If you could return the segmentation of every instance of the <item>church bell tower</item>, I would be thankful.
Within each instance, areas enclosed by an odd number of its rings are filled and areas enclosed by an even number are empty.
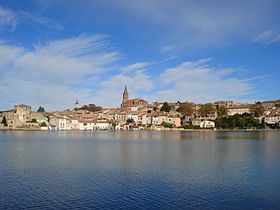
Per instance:
[[[122,100],[123,103],[128,100],[128,94],[127,87],[126,84],[124,89],[123,96],[123,102]]]

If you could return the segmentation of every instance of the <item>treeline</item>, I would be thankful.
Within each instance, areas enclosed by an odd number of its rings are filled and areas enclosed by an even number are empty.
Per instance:
[[[251,114],[247,113],[245,113],[241,115],[240,114],[236,114],[232,116],[228,116],[219,118],[216,119],[216,126],[217,128],[228,129],[232,129],[236,128],[240,129],[259,128],[264,128],[265,125],[264,122],[261,122],[257,119]]]

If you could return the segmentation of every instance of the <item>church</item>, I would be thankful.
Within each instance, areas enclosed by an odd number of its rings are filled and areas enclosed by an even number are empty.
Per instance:
[[[143,107],[147,106],[148,102],[140,98],[133,99],[129,99],[129,96],[126,84],[124,89],[123,96],[121,107],[123,108],[130,107]]]

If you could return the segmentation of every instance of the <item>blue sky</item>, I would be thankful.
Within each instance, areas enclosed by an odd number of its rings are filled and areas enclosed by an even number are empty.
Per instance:
[[[219,1],[155,0],[95,0],[59,0],[20,0],[0,0],[0,109],[6,109],[18,103],[31,104],[35,109],[41,104],[48,110],[57,110],[72,107],[77,97],[81,104],[93,103],[107,107],[119,106],[124,85],[128,85],[130,97],[141,97],[149,101],[182,101],[205,102],[220,100],[231,100],[243,102],[250,102],[279,98],[280,64],[280,2],[275,0]]]

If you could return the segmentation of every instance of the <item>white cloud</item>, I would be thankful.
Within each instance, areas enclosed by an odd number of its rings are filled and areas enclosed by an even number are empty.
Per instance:
[[[97,91],[97,95],[95,97],[95,101],[99,104],[112,107],[115,106],[119,106],[121,102],[122,98],[122,93],[125,85],[127,85],[129,90],[129,97],[132,98],[144,97],[146,94],[150,94],[152,89],[155,87],[154,81],[152,77],[148,75],[143,71],[139,70],[137,70],[128,75],[129,74],[120,73],[112,76],[107,79],[106,79],[101,82],[99,91]]]
[[[64,25],[61,23],[55,20],[42,16],[33,14],[26,12],[19,12],[18,15],[19,20],[23,22],[28,23],[30,22],[38,24],[46,27],[51,29],[60,30],[58,31],[64,30]]]
[[[0,6],[0,30],[1,28],[2,27],[8,25],[12,25],[12,27],[16,27],[15,26],[17,23],[16,18],[16,14],[10,10],[4,8]]]
[[[145,72],[138,70],[139,71],[135,71],[132,75],[118,74],[111,77],[109,79],[102,82],[102,86],[105,88],[112,88],[116,89],[123,88],[125,84],[126,84],[132,89],[144,91],[151,90],[149,89],[153,88],[153,83],[149,75],[145,74]]]
[[[255,39],[254,41],[263,43],[268,45],[271,44],[280,44],[280,29],[275,29],[271,30],[268,30],[259,34]]]
[[[52,29],[62,31],[60,30],[64,30],[64,25],[58,21],[55,20],[50,18],[39,15],[29,13],[29,12],[24,11],[20,11],[16,12],[6,8],[4,8],[0,6],[0,28],[6,26],[11,26],[14,30],[19,23],[30,24],[35,24],[43,26]]]
[[[167,53],[174,54],[176,51],[176,46],[174,45],[164,45],[166,46],[162,46],[160,50],[161,53]]]
[[[155,100],[168,101],[187,100],[197,102],[204,102],[223,99],[240,99],[249,98],[255,89],[252,83],[252,78],[246,79],[241,79],[236,76],[237,69],[233,68],[221,68],[209,64],[212,59],[206,59],[184,62],[177,66],[165,70],[157,74],[154,72],[153,76],[149,75],[143,68],[148,68],[149,62],[140,62],[127,66],[123,67],[119,64],[121,71],[116,71],[114,65],[120,58],[120,54],[116,51],[109,50],[106,36],[99,35],[91,36],[83,35],[75,38],[51,41],[42,45],[37,45],[32,49],[27,49],[11,45],[4,42],[0,42],[0,101],[11,106],[18,103],[26,103],[31,105],[35,108],[42,104],[47,110],[57,110],[71,107],[77,97],[82,104],[89,103],[95,103],[99,105],[112,107],[120,105],[123,88],[126,83],[128,85],[130,97],[142,97],[150,101],[157,101]]]
[[[216,100],[222,100],[226,99],[235,100],[250,96],[253,92],[254,88],[250,80],[240,79],[233,73],[237,70],[236,69],[228,68],[219,68],[208,65],[210,58],[196,61],[185,62],[173,68],[167,69],[160,74],[158,84],[162,84],[159,89],[150,100],[160,100],[175,101],[179,100],[184,101],[204,102]]]
[[[0,83],[0,100],[11,104],[20,103],[28,103],[34,106],[45,105],[49,109],[62,109],[71,106],[75,99],[79,97],[80,101],[88,102],[92,99],[95,83],[89,81],[96,81],[99,76],[110,70],[111,66],[119,57],[118,53],[114,51],[110,51],[106,50],[106,39],[100,35],[94,36],[81,36],[76,38],[53,41],[41,46],[36,46],[33,50],[24,49],[8,45],[4,43],[0,44],[0,55],[13,55],[9,56],[0,57],[0,64],[5,66],[5,71],[0,71],[1,78]]]
[[[141,70],[150,65],[150,62],[136,62],[138,63],[131,64],[122,68],[122,72],[127,73],[132,72],[137,70]]]
[[[131,1],[121,0],[114,1],[117,6],[125,11],[137,20],[141,19],[151,25],[158,28],[157,32],[161,34],[161,38],[164,39],[162,46],[168,46],[162,48],[160,52],[167,52],[174,51],[174,45],[178,51],[183,48],[212,46],[223,46],[228,44],[237,38],[243,38],[251,40],[260,29],[274,24],[279,18],[279,1],[271,0],[264,1],[260,0],[234,1],[195,1],[187,0],[183,1],[179,0],[168,1],[154,0],[133,0]]]
[[[0,73],[4,71],[8,68],[10,68],[10,67],[6,65],[10,65],[12,61],[13,61],[23,54],[24,50],[23,48],[6,45],[5,42],[0,43]]]

